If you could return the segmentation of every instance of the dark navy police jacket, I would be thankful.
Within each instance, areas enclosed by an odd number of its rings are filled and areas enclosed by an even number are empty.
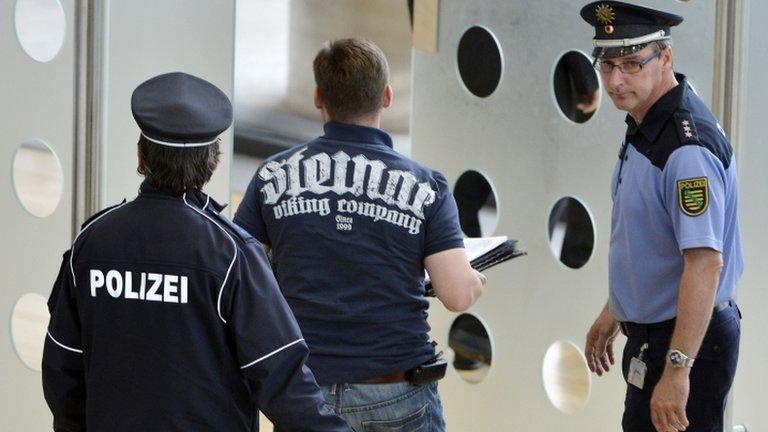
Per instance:
[[[307,144],[273,156],[258,169],[233,220],[259,240],[271,246],[273,263],[280,286],[299,323],[310,349],[309,365],[321,385],[355,382],[406,370],[434,358],[434,348],[428,341],[427,307],[424,286],[424,257],[441,251],[463,246],[456,204],[443,175],[412,161],[393,150],[391,138],[381,129],[332,122],[325,124],[325,135]]]
[[[51,317],[43,357],[43,384],[45,397],[53,413],[55,431],[256,431],[256,406],[265,412],[270,419],[286,431],[349,431],[348,427],[326,407],[312,375],[304,364],[308,350],[295,320],[277,286],[260,243],[218,214],[223,208],[199,191],[176,198],[144,184],[137,199],[102,211],[85,224],[65,257],[49,300]]]

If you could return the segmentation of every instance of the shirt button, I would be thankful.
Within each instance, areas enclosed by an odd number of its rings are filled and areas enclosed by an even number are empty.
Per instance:
[[[622,183],[622,179],[620,177],[618,180],[618,184],[621,184]]]

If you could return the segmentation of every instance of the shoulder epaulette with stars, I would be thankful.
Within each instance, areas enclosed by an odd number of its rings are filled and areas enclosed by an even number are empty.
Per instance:
[[[679,138],[681,142],[690,142],[699,140],[696,128],[691,114],[686,111],[679,111],[674,114],[675,122]]]

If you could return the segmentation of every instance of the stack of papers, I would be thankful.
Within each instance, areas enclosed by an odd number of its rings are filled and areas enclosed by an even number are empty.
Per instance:
[[[464,241],[465,248],[471,265],[474,269],[481,272],[496,265],[509,260],[526,254],[525,251],[517,248],[517,240],[511,240],[506,236],[496,236],[498,237],[476,238],[465,238]],[[425,279],[426,285],[426,296],[434,296],[435,294],[431,286],[428,273]]]

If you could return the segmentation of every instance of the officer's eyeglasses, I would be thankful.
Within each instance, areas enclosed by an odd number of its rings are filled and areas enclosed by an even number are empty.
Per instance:
[[[634,74],[640,72],[646,64],[661,56],[662,51],[658,51],[639,61],[628,61],[617,64],[615,64],[609,61],[603,61],[596,59],[593,66],[602,73],[607,75],[613,72],[614,68],[618,68],[623,74]]]

